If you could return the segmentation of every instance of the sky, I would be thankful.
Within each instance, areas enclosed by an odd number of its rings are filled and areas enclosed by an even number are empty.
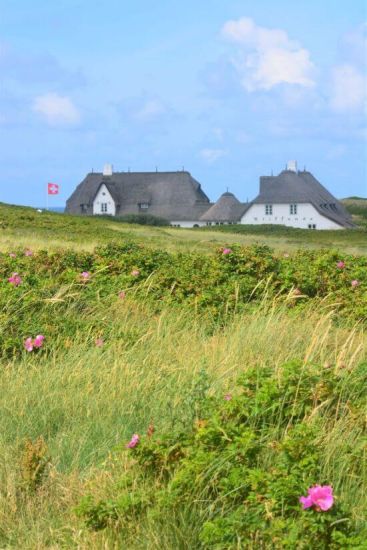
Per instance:
[[[92,170],[101,172],[105,163],[112,163],[114,171],[164,171],[187,170],[198,180],[212,201],[228,189],[244,202],[257,196],[260,175],[279,174],[289,160],[297,160],[299,169],[306,168],[338,198],[355,195],[367,197],[366,50],[366,0],[346,2],[331,0],[207,0],[178,2],[173,0],[96,0],[0,0],[0,202],[37,206],[45,206],[47,182],[60,184],[60,195],[50,198],[50,206],[62,206],[80,181]]]

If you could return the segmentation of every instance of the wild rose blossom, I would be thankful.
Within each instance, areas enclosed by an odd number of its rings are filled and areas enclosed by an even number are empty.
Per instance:
[[[102,347],[104,345],[104,341],[102,337],[101,339],[100,337],[96,339],[95,342],[96,347]]]
[[[35,339],[30,338],[29,336],[24,342],[24,346],[26,350],[26,351],[31,352],[35,348],[41,348],[43,344],[43,342],[45,338],[43,335],[37,335]]]
[[[120,291],[118,295],[118,297],[122,300],[126,297],[126,293],[124,291]]]
[[[232,251],[230,248],[224,248],[222,252],[223,255],[227,255],[233,252]]]
[[[16,257],[16,254],[14,253],[9,253],[9,257],[14,258]]]
[[[45,338],[43,335],[37,335],[33,342],[33,346],[37,348],[38,348],[42,347],[43,343],[43,342]]]
[[[345,262],[341,261],[340,260],[337,264],[337,268],[340,269],[344,269],[345,267]]]
[[[24,348],[25,346],[26,351],[31,352],[33,349],[33,341],[31,337],[29,337],[25,340],[24,344]]]
[[[135,277],[140,275],[140,271],[136,269],[134,269],[133,271],[132,269],[131,275],[135,276]]]
[[[24,253],[24,255],[28,257],[33,256],[33,252],[29,249],[26,249]]]
[[[90,279],[90,273],[86,271],[85,271],[81,273],[81,278],[86,281]]]
[[[13,285],[15,286],[19,286],[22,282],[22,280],[18,273],[13,273],[11,277],[8,278],[8,282]]]
[[[352,288],[354,288],[358,287],[360,283],[359,280],[352,280],[351,284]]]
[[[130,441],[126,446],[128,448],[133,448],[137,446],[140,440],[140,438],[138,434],[133,434],[133,435]]]
[[[226,394],[224,397],[225,400],[228,401],[232,399],[232,395],[230,394]]]
[[[303,510],[308,508],[313,507],[318,511],[327,511],[333,506],[334,500],[333,493],[332,495],[333,490],[331,486],[325,485],[323,486],[317,485],[308,489],[308,497],[301,496],[299,500],[303,506]]]

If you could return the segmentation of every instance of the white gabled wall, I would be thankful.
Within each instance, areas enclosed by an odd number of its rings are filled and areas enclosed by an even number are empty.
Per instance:
[[[297,203],[297,214],[290,214],[290,204],[272,204],[272,215],[265,215],[265,204],[253,204],[242,217],[240,223],[243,224],[253,224],[257,225],[266,224],[277,224],[300,228],[308,228],[308,224],[315,224],[317,230],[338,229],[344,228],[319,213],[311,203]]]
[[[184,228],[191,228],[195,226],[199,226],[201,227],[206,225],[205,222],[199,221],[171,221],[170,224],[172,226],[178,226]]]
[[[114,201],[112,197],[105,184],[102,184],[94,200],[93,205],[93,215],[110,215],[115,216],[116,212],[116,206]],[[107,211],[102,211],[102,204],[107,204]]]

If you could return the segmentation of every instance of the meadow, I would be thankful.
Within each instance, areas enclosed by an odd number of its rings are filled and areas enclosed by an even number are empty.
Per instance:
[[[319,243],[299,232],[283,234],[243,234],[130,226],[106,219],[83,219],[2,205],[0,209],[1,335],[0,409],[2,422],[0,437],[0,548],[128,548],[137,549],[254,548],[366,548],[367,476],[366,384],[367,380],[367,257],[363,229],[352,232],[325,232]],[[333,487],[333,507],[323,512],[315,506],[303,511],[299,498],[316,484]]]

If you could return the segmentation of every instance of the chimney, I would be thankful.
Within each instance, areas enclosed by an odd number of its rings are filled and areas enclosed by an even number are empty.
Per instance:
[[[112,176],[112,165],[110,164],[105,164],[103,170],[103,176]]]
[[[297,172],[297,161],[295,160],[289,160],[287,163],[287,170],[295,172]]]

